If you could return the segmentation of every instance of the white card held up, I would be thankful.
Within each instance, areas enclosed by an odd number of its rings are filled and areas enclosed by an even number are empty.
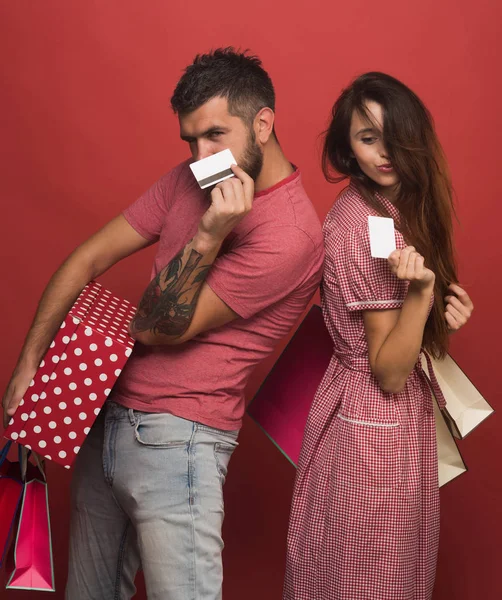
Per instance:
[[[373,216],[368,216],[368,220],[370,240],[371,256],[377,258],[383,258],[387,259],[392,252],[396,249],[394,222],[392,218]]]
[[[227,149],[200,160],[191,164],[190,167],[201,189],[204,189],[234,176],[230,167],[237,163],[229,149]]]

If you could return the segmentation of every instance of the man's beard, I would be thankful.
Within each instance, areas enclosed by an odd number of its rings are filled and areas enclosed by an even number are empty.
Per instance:
[[[254,133],[251,129],[247,145],[238,163],[238,164],[255,182],[260,174],[263,166],[263,153],[259,146],[256,143],[256,138]]]

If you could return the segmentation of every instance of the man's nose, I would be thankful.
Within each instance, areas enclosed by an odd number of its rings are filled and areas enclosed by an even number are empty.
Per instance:
[[[197,160],[201,160],[210,156],[214,153],[211,148],[210,144],[202,140],[197,142],[197,145],[195,150],[195,154],[194,158]]]

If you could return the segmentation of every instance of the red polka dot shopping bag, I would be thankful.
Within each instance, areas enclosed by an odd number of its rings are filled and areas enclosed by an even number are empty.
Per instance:
[[[126,300],[120,299],[96,282],[91,282],[85,287],[60,327],[37,371],[15,414],[4,433],[6,437],[69,469],[83,442],[133,349],[134,341],[129,335],[128,326],[137,310]]]

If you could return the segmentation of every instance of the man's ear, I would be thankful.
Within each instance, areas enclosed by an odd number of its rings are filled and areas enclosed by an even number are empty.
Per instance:
[[[260,145],[265,145],[268,141],[273,132],[275,117],[274,111],[267,107],[260,109],[255,118],[253,126],[256,138],[256,139]]]

